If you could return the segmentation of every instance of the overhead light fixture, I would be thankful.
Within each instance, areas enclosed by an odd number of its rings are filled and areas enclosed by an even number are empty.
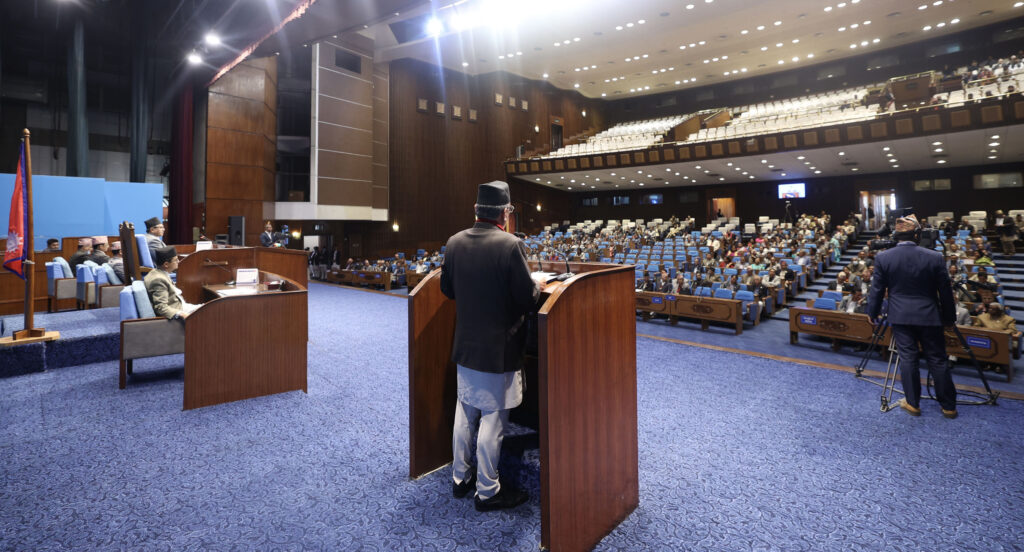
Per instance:
[[[193,51],[187,55],[187,60],[189,64],[194,65],[198,65],[202,63],[202,58],[197,52]]]
[[[207,45],[212,46],[217,46],[221,44],[221,39],[216,33],[210,32],[205,35],[204,40]]]
[[[399,230],[399,225],[397,221],[395,221],[392,226],[392,228],[394,232],[398,232]]]
[[[425,27],[426,34],[429,36],[436,37],[442,34],[444,30],[444,25],[441,20],[435,17],[432,17],[426,22]]]

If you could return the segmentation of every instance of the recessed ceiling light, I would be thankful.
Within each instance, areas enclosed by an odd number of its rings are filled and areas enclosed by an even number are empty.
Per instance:
[[[989,138],[992,140],[998,140],[1000,137],[1000,135],[993,135]]]
[[[944,159],[940,159],[936,161],[938,162],[936,163],[941,164],[945,164],[946,162],[946,160]]]
[[[989,145],[989,147],[997,147],[1001,144],[998,142],[991,142]]]
[[[547,73],[543,73],[542,77],[544,78],[548,78],[549,76],[549,74]]]
[[[890,147],[886,146],[882,148],[884,152],[885,151],[889,151],[890,149]]]

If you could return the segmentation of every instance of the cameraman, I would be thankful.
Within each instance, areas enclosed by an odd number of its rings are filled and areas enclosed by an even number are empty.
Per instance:
[[[957,418],[956,391],[946,360],[946,350],[943,326],[954,326],[956,313],[950,280],[941,253],[920,247],[915,242],[919,237],[920,225],[913,214],[896,220],[894,236],[897,246],[877,254],[871,286],[867,313],[874,324],[878,324],[883,299],[888,291],[888,321],[892,326],[893,338],[901,360],[901,376],[905,398],[899,401],[899,406],[914,416],[919,416],[921,387],[918,365],[920,355],[924,357],[934,380],[936,397],[941,406],[943,417]]]

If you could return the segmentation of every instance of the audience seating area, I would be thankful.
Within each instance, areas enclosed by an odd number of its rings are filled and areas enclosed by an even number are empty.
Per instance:
[[[913,104],[899,103],[891,100],[892,96],[871,96],[868,91],[889,90],[886,82],[730,108],[732,118],[723,124],[701,129],[677,140],[693,143],[745,137],[870,120],[893,112],[927,106],[956,107],[971,102],[1020,92],[1024,79],[1024,63],[1010,58],[965,66],[947,74],[945,79],[939,84],[939,73],[933,73],[938,91],[928,100]],[[663,142],[668,131],[695,114],[621,123],[599,133],[583,143],[568,145],[543,157],[567,157],[615,151],[628,151],[647,148]],[[960,78],[959,89],[950,90],[942,84]]]
[[[566,157],[612,151],[624,151],[647,148],[663,141],[666,133],[692,115],[682,115],[619,124],[599,133],[583,143],[567,145],[544,157]]]

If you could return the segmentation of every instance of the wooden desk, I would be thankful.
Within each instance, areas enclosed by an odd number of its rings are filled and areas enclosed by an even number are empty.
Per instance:
[[[541,473],[541,546],[557,552],[591,549],[639,505],[636,375],[636,334],[634,312],[633,267],[591,263],[571,263],[570,268],[577,275],[545,289],[537,315],[536,400],[539,425]],[[419,477],[452,462],[451,444],[456,396],[456,366],[450,361],[455,322],[455,304],[440,292],[440,271],[433,271],[410,294],[409,323],[410,477]],[[531,263],[531,270],[564,272],[564,263]],[[525,396],[523,410],[533,400]]]
[[[651,312],[684,318],[692,318],[700,320],[703,330],[708,330],[710,322],[719,322],[728,324],[734,327],[737,335],[741,334],[743,330],[742,302],[738,300],[686,295],[679,295],[650,292],[635,292],[635,309],[639,311]]]
[[[390,290],[392,286],[392,273],[388,272],[336,270],[334,271],[329,271],[327,275],[327,280],[331,282],[355,285],[380,285],[384,291]]]
[[[202,286],[209,284],[218,284],[234,279],[235,270],[239,268],[258,268],[262,271],[281,276],[305,290],[308,285],[308,262],[304,251],[276,248],[219,246],[212,249],[195,252],[193,243],[174,246],[182,258],[177,271],[177,285],[184,293],[186,301],[193,303],[200,303]]]
[[[406,272],[406,278],[407,286],[409,290],[413,290],[429,273]]]
[[[184,410],[294,390],[307,391],[307,349],[308,333],[307,292],[305,287],[273,274],[261,272],[261,280],[283,280],[280,290],[268,290],[266,285],[254,286],[250,294],[224,295],[238,287],[220,284],[206,285],[195,291],[206,301],[185,320],[185,375]]]

